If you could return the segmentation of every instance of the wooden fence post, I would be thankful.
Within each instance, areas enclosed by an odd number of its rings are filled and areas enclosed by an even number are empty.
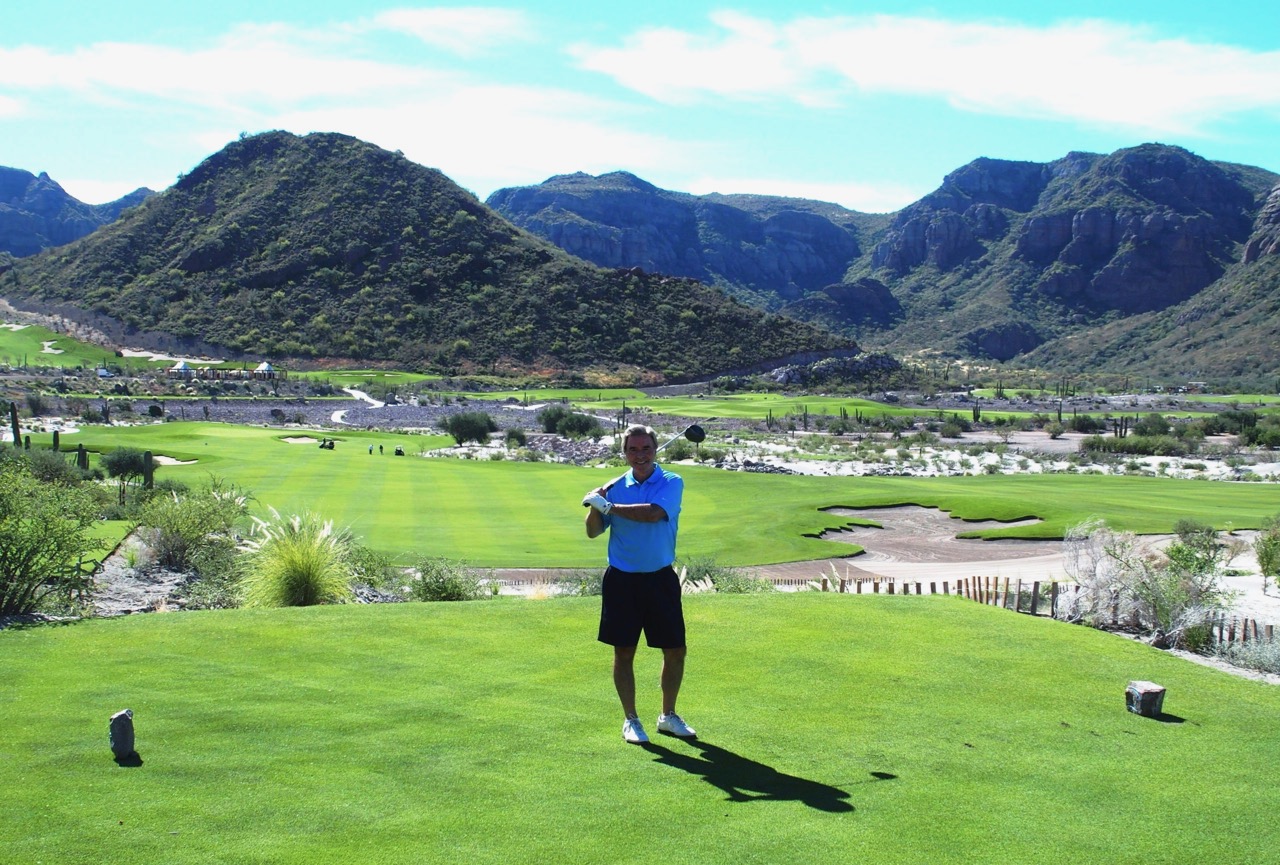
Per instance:
[[[1038,613],[1038,605],[1040,586],[1040,581],[1034,581],[1032,586],[1031,609],[1030,614],[1035,617]]]
[[[1059,593],[1059,588],[1057,580],[1051,583],[1051,606],[1050,615],[1052,618],[1056,618]]]

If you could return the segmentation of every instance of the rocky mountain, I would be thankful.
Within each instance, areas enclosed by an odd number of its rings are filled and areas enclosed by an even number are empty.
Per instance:
[[[848,268],[862,255],[865,239],[881,228],[886,218],[851,211],[833,204],[791,198],[715,194],[700,196],[663,190],[625,171],[595,176],[580,173],[553,177],[537,186],[500,189],[487,199],[488,205],[518,225],[549,240],[578,257],[604,267],[631,267],[687,277],[720,286],[764,308],[774,308],[841,281]]]
[[[168,348],[173,340],[277,358],[321,357],[392,361],[412,367],[581,369],[596,366],[647,371],[674,379],[715,374],[807,355],[856,353],[852,339],[752,308],[697,280],[595,267],[512,225],[439,172],[345,135],[270,133],[241,138],[210,157],[174,185],[88,237],[16,262],[0,276],[0,295],[16,305],[76,318],[122,340]]]
[[[34,175],[24,170],[0,166],[0,252],[7,252],[16,257],[32,255],[44,249],[69,243],[116,219],[125,208],[135,206],[153,193],[151,189],[141,188],[115,201],[97,205],[85,204],[69,194],[45,173]]]
[[[764,198],[746,213],[735,196],[692,196],[661,190],[629,175],[555,177],[539,186],[499,191],[490,200],[496,209],[575,254],[684,274],[729,288],[756,305],[835,328],[878,348],[1080,368],[1132,369],[1178,375],[1217,370],[1227,375],[1280,372],[1280,348],[1270,334],[1249,327],[1231,336],[1259,350],[1234,354],[1251,360],[1226,360],[1203,345],[1188,354],[1180,336],[1188,321],[1203,321],[1206,306],[1219,313],[1244,294],[1280,292],[1280,284],[1264,279],[1265,260],[1280,248],[1280,176],[1259,168],[1211,162],[1180,148],[1149,143],[1110,154],[1071,153],[1049,164],[980,158],[947,175],[939,189],[893,215],[875,217],[820,203]],[[1131,349],[1136,344],[1161,345],[1161,351],[1142,358]],[[714,208],[733,208],[734,218],[713,219],[706,214]]]

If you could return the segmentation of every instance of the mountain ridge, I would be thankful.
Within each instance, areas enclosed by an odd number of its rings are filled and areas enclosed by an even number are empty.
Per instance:
[[[17,307],[56,309],[63,315],[79,315],[101,331],[127,339],[194,341],[240,353],[279,358],[337,357],[392,362],[415,368],[581,369],[595,365],[644,371],[674,380],[746,368],[812,353],[856,354],[854,340],[748,307],[701,283],[627,269],[601,270],[510,224],[439,172],[351,137],[332,133],[269,132],[240,138],[206,159],[167,189],[87,237],[15,262],[0,276],[0,293]]]
[[[593,190],[590,175],[562,175],[537,186],[495,191],[489,203],[517,223],[551,238],[547,224],[575,225],[554,239],[565,249],[592,260],[596,250],[577,241],[602,235],[615,240],[613,260],[626,263],[624,239],[644,229],[633,217],[647,212],[644,194],[666,206],[682,205],[690,241],[669,251],[669,260],[694,257],[715,272],[702,277],[764,308],[831,327],[877,349],[1029,363],[1049,362],[1071,371],[1091,364],[1177,376],[1218,366],[1229,376],[1280,373],[1280,356],[1266,328],[1238,327],[1233,334],[1258,348],[1231,361],[1218,347],[1198,345],[1187,355],[1169,333],[1196,319],[1195,305],[1209,297],[1233,298],[1233,286],[1257,299],[1280,291],[1280,284],[1251,281],[1250,266],[1280,250],[1280,175],[1255,167],[1213,162],[1169,144],[1144,144],[1106,154],[1074,152],[1048,163],[979,158],[949,173],[936,190],[895,213],[876,216],[810,202],[805,214],[825,222],[825,232],[845,231],[856,249],[820,243],[821,231],[792,221],[790,240],[810,258],[777,256],[784,263],[803,261],[805,270],[778,269],[779,280],[743,279],[730,254],[736,249],[760,260],[760,208],[714,222],[703,217],[711,205],[733,206],[733,196],[695,196],[658,189],[637,178],[630,185],[628,209],[607,207],[615,192],[611,183]],[[1127,346],[1145,341],[1162,346],[1158,357],[1138,356]],[[1069,347],[1081,338],[1095,347],[1086,360]],[[784,212],[784,200],[765,197],[774,213]],[[796,271],[821,276],[806,282],[793,278]],[[606,231],[590,217],[603,212]],[[565,177],[572,177],[572,195],[566,195]]]

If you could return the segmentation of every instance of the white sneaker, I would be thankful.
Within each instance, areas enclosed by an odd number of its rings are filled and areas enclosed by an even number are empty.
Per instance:
[[[696,731],[687,725],[685,721],[678,715],[674,713],[659,715],[657,723],[657,731],[683,738],[696,738]]]
[[[622,732],[623,739],[628,743],[635,744],[644,744],[650,742],[642,724],[638,718],[626,718],[623,723]]]

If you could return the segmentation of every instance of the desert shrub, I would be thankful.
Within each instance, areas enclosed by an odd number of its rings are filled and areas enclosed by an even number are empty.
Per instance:
[[[69,486],[77,484],[83,479],[81,473],[72,461],[57,451],[40,449],[25,452],[27,467],[31,475],[41,482]]]
[[[231,537],[219,537],[203,544],[193,551],[189,561],[193,573],[182,590],[186,609],[228,609],[240,606],[239,553]]]
[[[1111,624],[1112,609],[1117,611],[1121,624],[1151,634],[1153,644],[1161,647],[1184,646],[1203,643],[1198,629],[1212,616],[1228,607],[1232,596],[1220,586],[1220,558],[1206,558],[1201,551],[1181,541],[1170,544],[1162,554],[1143,551],[1133,534],[1112,532],[1102,521],[1091,520],[1071,528],[1065,537],[1066,569],[1080,589],[1060,596],[1056,617],[1102,627]]]
[[[348,563],[353,581],[375,588],[382,589],[400,588],[404,580],[400,569],[396,568],[389,557],[364,545],[352,542],[348,547]]]
[[[1215,653],[1217,657],[1235,666],[1272,673],[1280,673],[1280,642],[1252,641],[1246,643],[1218,644]]]
[[[92,568],[85,565],[85,556],[101,547],[101,542],[90,535],[98,515],[98,505],[87,491],[79,487],[41,483],[22,464],[15,460],[0,461],[0,615],[30,614],[48,602],[68,608],[81,604],[91,585]]]
[[[943,438],[947,438],[954,439],[961,438],[964,432],[963,428],[957,421],[947,421],[939,428],[939,435]]]
[[[1088,434],[1106,430],[1106,425],[1105,421],[1091,415],[1082,414],[1073,416],[1067,424],[1067,426],[1071,431]]]
[[[598,420],[591,416],[575,412],[563,405],[553,405],[538,413],[537,419],[544,432],[557,434],[570,438],[600,438],[606,433]]]
[[[514,427],[506,430],[504,437],[505,446],[508,448],[515,448],[527,446],[527,436],[524,430],[518,427]]]
[[[692,557],[679,565],[684,574],[686,583],[701,584],[709,583],[717,593],[754,593],[775,591],[777,587],[769,580],[750,576],[747,572],[739,568],[719,564],[713,557]]]
[[[149,417],[156,418],[160,418],[164,416],[164,410],[160,405],[156,404],[149,405],[147,411]]]
[[[557,596],[574,597],[599,596],[602,591],[603,569],[580,569],[563,576],[557,582]]]
[[[191,493],[170,492],[150,498],[139,512],[138,521],[144,528],[144,537],[155,561],[163,567],[181,571],[192,568],[194,555],[203,545],[226,543],[236,525],[246,514],[248,497],[242,492],[214,478],[207,488]]]
[[[272,509],[272,520],[265,521],[255,517],[252,535],[244,544],[242,588],[246,606],[275,607],[300,606],[344,602],[352,597],[348,559],[350,536],[346,531],[335,531],[331,522],[323,522],[314,515],[295,515],[285,519]]]
[[[445,417],[439,421],[439,426],[454,439],[458,446],[470,441],[482,444],[487,443],[489,434],[498,430],[498,426],[491,416],[485,412],[461,412]]]
[[[465,562],[441,557],[429,557],[420,561],[415,567],[416,575],[408,582],[409,596],[420,601],[462,601],[483,599],[491,595],[483,573],[468,566]]]
[[[665,449],[659,459],[666,462],[674,462],[693,458],[695,451],[694,446],[685,439],[678,439]]]

